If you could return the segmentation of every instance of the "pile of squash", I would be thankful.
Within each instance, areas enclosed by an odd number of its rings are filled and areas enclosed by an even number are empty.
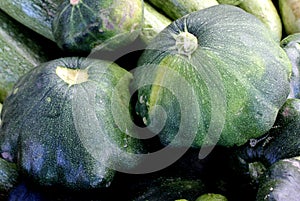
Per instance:
[[[162,0],[10,0],[0,1],[0,200],[42,201],[94,200],[155,201],[228,201],[296,200],[300,195],[300,24],[300,0]]]

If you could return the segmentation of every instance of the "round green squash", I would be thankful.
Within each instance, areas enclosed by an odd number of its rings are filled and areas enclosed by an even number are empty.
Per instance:
[[[260,136],[267,132],[274,123],[279,109],[284,103],[289,93],[289,78],[291,70],[291,63],[282,48],[275,42],[263,23],[252,15],[235,6],[227,5],[219,5],[191,13],[175,21],[160,33],[145,50],[139,60],[139,66],[136,70],[134,76],[133,89],[138,91],[138,100],[136,104],[136,111],[148,128],[160,137],[162,143],[177,146],[189,146],[200,147],[204,145],[216,145],[231,146],[244,144],[248,139]]]
[[[3,105],[2,116],[2,122],[0,130],[0,140],[1,154],[4,159],[16,162],[20,170],[23,174],[39,184],[45,186],[57,185],[72,189],[85,189],[109,186],[115,171],[113,164],[117,163],[126,168],[134,167],[135,163],[120,157],[120,152],[139,153],[142,145],[133,136],[133,130],[130,117],[126,115],[129,109],[128,105],[130,96],[128,87],[132,74],[113,63],[101,60],[71,57],[49,61],[42,64],[33,69],[21,78],[15,86],[12,94],[8,96]],[[116,109],[124,127],[117,124],[112,113],[112,105]],[[114,92],[120,94],[121,99],[113,99]]]
[[[103,48],[107,50],[115,50],[120,47],[125,46],[137,38],[142,28],[143,12],[143,0],[133,0],[129,1],[123,0],[107,0],[103,1],[97,0],[65,0],[59,7],[52,24],[53,35],[59,47],[70,52],[86,52],[88,53],[97,46],[101,49]]]

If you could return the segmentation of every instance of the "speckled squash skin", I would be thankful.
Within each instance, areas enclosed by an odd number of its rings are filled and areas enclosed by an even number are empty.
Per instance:
[[[260,136],[267,132],[274,124],[279,108],[284,104],[289,92],[289,78],[291,70],[291,64],[286,54],[272,38],[269,32],[261,21],[239,8],[228,5],[217,5],[185,16],[177,20],[160,33],[147,48],[139,60],[139,65],[142,69],[136,71],[133,86],[139,88],[138,93],[137,111],[146,124],[150,129],[155,130],[161,122],[166,121],[159,135],[164,145],[173,142],[178,146],[185,145],[175,138],[183,120],[181,106],[186,106],[190,112],[185,116],[187,124],[197,126],[196,133],[192,146],[198,147],[217,144],[225,146],[241,145],[251,138]],[[197,38],[196,47],[183,46],[177,46],[178,36],[183,34],[192,35]],[[184,125],[184,139],[192,138],[194,131],[189,126]],[[155,106],[162,106],[167,118],[155,114]],[[178,83],[178,79],[172,79],[171,71],[187,83]],[[148,83],[156,83],[149,86],[142,86],[146,79]],[[143,73],[144,68],[149,68],[151,73]],[[194,38],[186,41],[193,43]],[[179,102],[178,97],[184,100]],[[196,100],[191,102],[191,97]],[[190,95],[186,91],[191,91]]]
[[[7,160],[16,162],[22,174],[43,186],[57,185],[71,189],[88,189],[109,186],[113,178],[115,171],[109,164],[114,160],[119,160],[115,148],[127,152],[136,153],[140,148],[139,142],[126,134],[134,132],[128,122],[132,120],[125,117],[122,122],[126,126],[126,133],[115,124],[111,109],[112,101],[118,109],[118,115],[124,117],[124,111],[128,110],[126,103],[129,99],[128,85],[132,75],[115,64],[105,61],[72,57],[54,60],[44,63],[33,69],[21,78],[15,86],[13,92],[4,102],[2,113],[2,122],[0,130],[0,138],[1,156]],[[121,93],[123,99],[113,100],[112,95],[115,90]],[[129,167],[136,165],[124,160],[119,162]],[[124,82],[121,86],[115,87],[121,78]],[[70,79],[73,72],[76,80]]]
[[[135,0],[131,1],[121,0],[96,1],[92,0],[76,1],[68,1],[66,0],[59,6],[58,11],[52,23],[52,29],[56,43],[57,42],[58,46],[65,50],[72,52],[83,52],[88,53],[97,46],[99,49],[114,50],[128,44],[137,38],[142,28],[143,12],[143,0]]]

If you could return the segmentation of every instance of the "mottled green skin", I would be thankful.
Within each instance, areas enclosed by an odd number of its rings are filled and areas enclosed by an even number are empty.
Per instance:
[[[148,1],[152,4],[157,8],[165,13],[165,15],[169,17],[170,19],[175,20],[183,16],[192,12],[206,8],[211,6],[218,5],[218,4],[217,0],[189,0],[188,3],[184,0],[163,0],[165,1],[157,0],[150,0]]]
[[[66,58],[51,61],[40,65],[22,77],[14,87],[14,92],[4,101],[2,113],[2,124],[0,130],[0,144],[2,156],[7,160],[17,162],[19,168],[23,174],[43,186],[60,185],[66,188],[75,189],[84,189],[104,187],[109,185],[113,178],[115,171],[109,167],[110,163],[118,157],[115,152],[116,147],[127,152],[135,152],[140,148],[138,141],[125,134],[115,123],[112,115],[111,106],[113,100],[118,109],[118,116],[124,117],[124,111],[129,110],[125,103],[129,100],[128,85],[132,75],[117,65],[99,60],[95,60],[75,58]],[[56,75],[56,66],[61,66],[73,69],[86,69],[89,76],[88,81],[70,86]],[[112,95],[113,89],[122,94],[123,99],[112,100]],[[128,123],[129,119],[125,117],[122,122],[127,126],[127,133],[133,133],[132,129]],[[121,86],[115,87],[121,77],[125,79]],[[136,165],[125,161],[120,161],[129,167]]]
[[[300,188],[299,184],[300,178],[300,163],[299,158],[289,158],[291,159],[286,159],[278,161],[269,168],[261,179],[259,186],[257,195],[256,200],[259,201],[263,200],[270,201],[284,201],[288,200],[295,201],[299,199],[298,195],[299,195]]]
[[[86,52],[88,53],[97,46],[104,49],[111,50],[115,50],[120,47],[124,46],[136,39],[140,32],[142,27],[143,13],[143,0],[137,0],[130,1],[122,0],[111,0],[101,1],[88,0],[84,1],[80,1],[77,5],[71,5],[69,1],[65,1],[61,4],[53,21],[52,28],[55,40],[57,42],[58,46],[65,50],[72,52]]]
[[[21,23],[26,26],[45,37],[51,40],[55,40],[54,39],[51,28],[51,24],[56,12],[59,5],[63,0],[12,0],[6,1],[0,1],[0,9],[2,10]]]
[[[218,5],[204,10],[192,13],[176,21],[160,33],[147,48],[139,60],[139,65],[150,69],[148,65],[152,64],[153,77],[136,70],[134,86],[139,86],[146,80],[153,83],[158,80],[162,86],[169,84],[182,97],[186,97],[187,103],[190,99],[186,89],[193,90],[197,103],[191,109],[192,113],[187,117],[192,124],[196,117],[199,121],[195,123],[198,127],[193,146],[212,145],[216,143],[226,146],[243,145],[248,139],[260,136],[267,132],[273,125],[279,109],[284,103],[289,93],[289,84],[288,80],[291,68],[290,62],[286,54],[274,40],[262,22],[239,8],[228,5]],[[164,109],[167,115],[166,123],[163,129],[159,134],[161,140],[164,144],[168,144],[174,139],[180,127],[181,117],[180,105],[185,102],[179,103],[172,93],[162,87],[149,87],[139,88],[139,96],[145,99],[142,104],[138,102],[137,107],[138,112],[148,125],[157,122],[162,122],[161,118],[153,113],[154,106],[161,105]],[[184,31],[186,26],[188,32],[198,37],[199,48],[189,58],[178,53],[175,47],[175,42],[173,34]],[[178,83],[170,76],[157,73],[161,69],[159,65],[175,71],[191,85],[185,87],[183,83]],[[194,135],[188,125],[184,125],[184,132],[187,138]],[[217,129],[223,126],[220,138]],[[206,138],[209,128],[213,129],[210,135]],[[226,122],[221,123],[224,117]],[[224,105],[220,107],[219,103]],[[214,119],[210,118],[214,115]]]
[[[34,40],[31,32],[23,26],[18,23],[0,10],[0,102],[2,102],[5,98],[11,91],[14,85],[21,76],[37,65],[41,63],[46,61],[46,57],[45,52],[40,44]]]

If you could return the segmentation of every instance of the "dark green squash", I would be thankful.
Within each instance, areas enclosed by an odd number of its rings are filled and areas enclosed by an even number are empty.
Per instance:
[[[98,1],[90,0],[73,0],[75,1],[64,0],[62,4],[59,6],[58,11],[53,21],[52,29],[56,43],[57,42],[58,46],[65,50],[72,52],[84,52],[88,53],[98,45],[98,49],[115,50],[132,42],[138,37],[142,28],[143,12],[143,0],[131,0],[133,1],[119,0]]]
[[[129,113],[129,91],[128,86],[132,77],[130,73],[113,63],[99,60],[72,57],[54,60],[40,65],[33,69],[21,78],[15,86],[13,92],[4,102],[2,113],[2,122],[0,130],[0,144],[2,157],[7,160],[16,162],[22,174],[43,186],[57,185],[73,189],[83,189],[96,188],[108,186],[112,180],[115,170],[122,168],[133,168],[137,162],[123,157],[121,153],[138,153],[141,147],[139,141],[132,137],[134,134]],[[118,94],[122,98],[115,98],[114,93]],[[116,123],[117,117],[121,123]],[[113,115],[113,110],[117,113]]]
[[[5,0],[0,2],[0,9],[2,10],[18,21],[25,26],[26,26],[45,37],[51,40],[55,40],[54,39],[51,28],[52,21],[57,11],[58,7],[63,0]]]
[[[300,194],[300,161],[298,157],[281,160],[275,163],[269,168],[261,179],[259,186],[257,195],[256,200],[259,201],[265,200],[268,201],[298,201]]]
[[[219,144],[225,146],[241,145],[251,138],[260,136],[267,132],[274,124],[279,108],[284,104],[289,92],[289,79],[291,68],[289,59],[278,43],[275,42],[264,24],[252,15],[235,6],[225,5],[218,5],[195,12],[175,21],[158,35],[143,53],[139,60],[139,68],[135,71],[133,89],[138,89],[138,101],[136,107],[137,112],[151,131],[158,133],[162,143],[166,145],[171,143],[176,146],[187,146],[192,145],[196,147]]]

